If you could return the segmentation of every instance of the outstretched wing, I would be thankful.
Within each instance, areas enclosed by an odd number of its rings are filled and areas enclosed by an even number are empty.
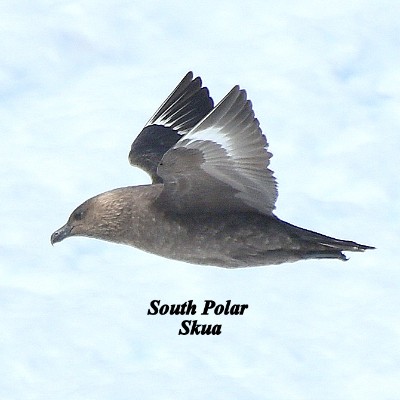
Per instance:
[[[245,91],[236,86],[230,92],[202,121],[176,143],[163,157],[157,171],[164,183],[164,188],[159,198],[164,206],[177,213],[244,211],[255,211],[265,214],[272,214],[277,197],[277,185],[272,171],[267,168],[272,154],[267,151],[268,144],[254,115],[251,102],[247,99]]]
[[[213,109],[213,101],[207,88],[202,86],[202,82],[199,76],[193,80],[193,73],[189,72],[178,85],[147,123],[144,128],[133,142],[129,155],[129,160],[131,164],[139,167],[151,175],[153,183],[163,182],[157,172],[157,167],[164,154],[184,135],[191,129]]]

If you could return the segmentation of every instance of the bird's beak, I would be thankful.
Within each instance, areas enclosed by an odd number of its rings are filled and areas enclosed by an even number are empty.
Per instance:
[[[60,242],[64,239],[70,236],[70,235],[72,228],[68,223],[62,227],[55,231],[51,236],[51,244],[53,245],[58,242]]]

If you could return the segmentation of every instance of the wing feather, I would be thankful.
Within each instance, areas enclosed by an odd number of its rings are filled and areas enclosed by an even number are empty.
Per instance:
[[[245,91],[235,86],[221,102],[202,120],[173,146],[164,156],[158,168],[158,173],[166,184],[159,200],[165,202],[171,209],[181,213],[203,210],[210,212],[243,211],[250,210],[272,215],[277,197],[277,185],[272,171],[268,168],[272,154],[267,151],[268,143],[261,130]]]
[[[153,183],[163,182],[161,178],[157,173],[157,167],[164,154],[185,134],[191,129],[213,109],[213,101],[207,88],[202,86],[202,82],[199,76],[193,80],[193,73],[189,71],[174,90],[162,104],[148,122],[132,144],[129,156],[130,163],[141,168],[151,175]]]

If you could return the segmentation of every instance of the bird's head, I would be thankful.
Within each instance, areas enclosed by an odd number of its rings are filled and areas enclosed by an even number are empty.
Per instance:
[[[116,240],[121,231],[121,225],[125,216],[129,211],[125,198],[119,195],[119,189],[103,193],[86,201],[76,208],[71,214],[66,224],[54,232],[51,236],[51,243],[52,245],[72,236],[83,236],[96,238],[106,240]]]

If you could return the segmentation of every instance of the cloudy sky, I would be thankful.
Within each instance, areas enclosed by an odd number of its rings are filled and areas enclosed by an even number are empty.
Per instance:
[[[396,399],[400,391],[400,264],[397,257],[400,234],[399,158],[400,138],[400,9],[397,0],[308,1],[193,1],[3,0],[0,5],[0,136],[1,239],[0,252],[0,399],[61,400],[190,399]],[[49,234],[64,224],[71,211],[85,199],[112,188],[149,183],[149,177],[128,165],[127,156],[132,141],[155,110],[189,69],[202,77],[217,102],[237,83],[246,89],[274,154],[271,165],[279,182],[278,217],[295,224],[333,236],[375,246],[377,250],[350,255],[350,261],[307,261],[279,266],[232,270],[197,266],[163,259],[129,247],[75,237],[51,248]],[[221,336],[178,336],[182,316],[147,316],[147,310],[153,298],[170,305],[193,299],[200,309],[205,299],[250,305],[242,316],[195,316],[201,324],[222,324]]]

